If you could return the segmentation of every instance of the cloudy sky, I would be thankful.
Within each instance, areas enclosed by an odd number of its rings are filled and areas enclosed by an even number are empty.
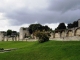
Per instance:
[[[10,29],[14,30],[19,31],[19,28],[22,27],[28,27],[30,24],[35,23],[39,23],[44,25],[48,25],[49,27],[53,29],[57,27],[60,22],[63,22],[67,24],[68,23],[70,23],[79,19],[80,19],[80,0],[0,0],[0,31],[7,31],[5,30]]]

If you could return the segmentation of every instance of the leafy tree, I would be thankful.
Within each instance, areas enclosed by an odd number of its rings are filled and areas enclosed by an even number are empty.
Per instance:
[[[71,24],[70,22],[67,27],[70,28],[78,27],[78,21],[75,21]]]
[[[67,27],[69,28],[73,28],[73,24],[70,23],[70,25],[69,23]]]
[[[15,36],[13,35],[17,36],[18,34],[18,32],[17,31],[13,31],[9,29],[8,31],[7,29],[7,36]]]
[[[78,21],[74,21],[73,23],[73,27],[78,27]]]
[[[7,36],[11,36],[12,32],[13,31],[9,29],[8,31],[7,29]]]
[[[52,31],[52,29],[51,29],[46,25],[47,26],[43,26],[43,29],[46,31]]]
[[[66,29],[66,27],[65,23],[60,23],[56,29],[56,30],[65,29]]]
[[[50,33],[45,32],[43,31],[44,32],[37,31],[36,33],[36,37],[38,37],[38,39],[39,43],[43,43],[44,42],[49,41]]]
[[[37,30],[41,30],[39,29],[43,26],[40,24],[31,24],[29,27],[29,31],[31,34]]]
[[[34,33],[34,32],[40,30],[38,31],[43,31],[43,30],[47,31],[51,31],[53,29],[51,29],[47,26],[43,26],[40,24],[31,24],[29,27],[29,31],[31,34]]]
[[[12,31],[11,35],[13,36],[17,36],[18,34],[18,32],[16,31]]]

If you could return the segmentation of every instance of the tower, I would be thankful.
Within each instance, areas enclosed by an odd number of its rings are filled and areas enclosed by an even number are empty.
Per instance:
[[[80,19],[78,19],[78,27],[80,27]]]
[[[21,27],[20,29],[19,36],[20,40],[22,40],[27,37],[24,36],[30,36],[29,29],[27,28]]]

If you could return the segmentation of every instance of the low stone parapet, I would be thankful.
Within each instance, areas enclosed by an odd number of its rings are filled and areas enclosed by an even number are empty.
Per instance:
[[[50,40],[61,41],[80,41],[80,36],[72,36],[74,37],[69,37],[57,38],[50,39]]]

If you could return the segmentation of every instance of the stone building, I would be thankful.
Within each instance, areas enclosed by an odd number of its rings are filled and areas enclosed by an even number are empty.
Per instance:
[[[58,31],[58,32],[54,31],[55,32],[50,34],[51,36],[50,38],[51,40],[58,40],[58,41],[60,40],[63,41],[64,39],[65,41],[70,41],[71,40],[73,41],[73,40],[80,41],[80,19],[78,20],[78,27],[72,28],[71,29],[61,30],[61,31]],[[0,32],[0,41],[23,41],[29,38],[29,37],[32,37],[34,39],[37,40],[35,39],[36,37],[33,34],[32,35],[29,33],[29,29],[28,28],[21,27],[19,31],[19,36],[13,33],[12,34],[10,37],[6,35],[6,32],[3,31]],[[34,37],[35,37],[35,38]]]
[[[54,39],[59,40],[80,40],[80,18],[78,21],[78,27],[73,28],[60,31],[56,32],[54,32],[53,36],[54,35],[53,41],[54,40],[56,40]]]
[[[24,39],[29,37],[30,36],[29,29],[27,28],[21,27],[20,29],[19,36],[20,40],[24,40]]]

